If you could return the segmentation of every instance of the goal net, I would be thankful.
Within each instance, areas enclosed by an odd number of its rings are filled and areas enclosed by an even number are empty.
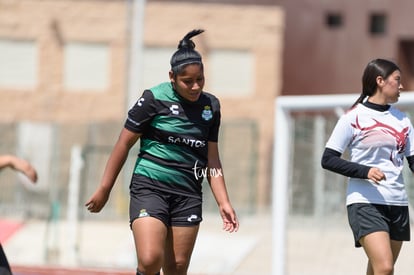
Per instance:
[[[339,95],[279,96],[275,102],[275,112],[272,193],[272,275],[295,274],[361,274],[365,272],[366,260],[362,250],[354,248],[352,234],[347,223],[345,202],[346,178],[328,171],[323,170],[320,165],[321,156],[328,138],[340,115],[344,113],[354,102],[360,94],[342,94]],[[404,111],[409,115],[414,115],[414,92],[403,92],[395,106]],[[414,181],[407,168],[405,179],[410,200],[414,199]],[[353,261],[349,258],[348,251],[358,260]],[[403,261],[400,255],[399,264]]]

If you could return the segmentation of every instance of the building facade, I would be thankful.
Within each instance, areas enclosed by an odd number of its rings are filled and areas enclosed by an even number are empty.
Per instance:
[[[283,95],[304,94],[322,94],[359,93],[361,89],[361,79],[363,70],[369,61],[376,58],[384,58],[393,60],[399,64],[403,72],[402,80],[406,90],[413,90],[413,72],[414,32],[410,25],[411,11],[414,7],[414,3],[408,0],[390,1],[383,0],[375,1],[329,1],[298,0],[294,1],[284,1],[283,5],[286,15],[285,46],[283,68]]]

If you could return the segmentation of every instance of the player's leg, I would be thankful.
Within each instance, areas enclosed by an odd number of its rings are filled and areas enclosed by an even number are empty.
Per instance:
[[[168,216],[168,204],[165,195],[161,191],[150,188],[146,188],[142,183],[150,179],[134,174],[130,188],[130,220],[134,238],[138,264],[137,274],[153,275],[160,271],[164,258],[165,241],[167,236]]]
[[[399,241],[391,240],[391,248],[393,256],[393,259],[394,267],[397,260],[403,244],[403,241]]]
[[[137,274],[151,275],[156,274],[160,271],[164,258],[164,252],[165,242],[167,235],[167,228],[163,222],[158,219],[151,217],[145,217],[143,218],[135,219],[132,224],[132,229],[135,243],[138,265],[138,270]]]
[[[3,249],[2,245],[0,243],[0,275],[11,275],[11,271],[7,258]]]
[[[369,234],[361,238],[360,242],[369,260],[367,270],[367,275],[392,275],[394,268],[394,263],[398,255],[401,248],[402,242],[391,241],[389,237],[389,233],[384,231],[377,231]]]
[[[408,206],[380,206],[376,205],[375,207],[381,214],[387,222],[388,227],[387,230],[382,230],[388,232],[389,232],[388,236],[390,240],[389,245],[391,251],[392,257],[392,269],[394,269],[395,264],[400,253],[403,241],[410,241],[410,223]],[[369,274],[375,274],[375,269],[374,262],[369,261],[367,272]],[[393,275],[393,272],[389,273]]]
[[[165,251],[165,255],[163,267],[163,271],[165,275],[186,275],[190,262],[191,257],[198,233],[199,225],[202,220],[202,202],[201,198],[196,198],[181,196],[172,196],[170,200],[171,212],[171,226],[168,230]]]
[[[363,247],[368,258],[367,275],[393,274],[394,264],[397,258],[402,245],[400,241],[409,240],[409,226],[402,224],[407,220],[403,216],[407,214],[402,208],[395,208],[391,206],[363,203],[355,203],[347,206],[348,216],[349,222],[353,232],[356,247]]]
[[[390,206],[389,208],[388,217],[390,220],[389,224],[390,228],[391,250],[392,250],[394,266],[397,260],[401,250],[404,241],[409,241],[411,236],[410,227],[409,206]]]
[[[168,233],[166,244],[163,271],[165,275],[186,275],[197,236],[199,227],[199,225],[189,227],[177,226],[173,226],[169,228]]]

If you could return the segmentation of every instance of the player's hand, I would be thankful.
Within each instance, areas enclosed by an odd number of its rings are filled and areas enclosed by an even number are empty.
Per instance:
[[[228,233],[237,232],[239,228],[239,222],[236,214],[234,210],[230,204],[227,204],[227,205],[220,207],[220,214],[222,218],[223,224],[223,230],[230,232]]]
[[[16,157],[12,157],[12,167],[16,170],[21,172],[29,178],[32,183],[36,183],[38,179],[38,177],[37,173],[35,169],[29,162],[24,159],[23,159]]]
[[[369,179],[374,182],[378,184],[381,182],[379,181],[385,180],[385,174],[379,169],[375,167],[372,168],[371,167],[368,173],[368,179]]]
[[[38,178],[38,176],[36,170],[31,165],[27,163],[28,165],[22,171],[31,181],[34,185],[37,182]]]
[[[102,188],[103,187],[98,187],[98,188],[95,192],[89,199],[85,204],[85,205],[87,208],[87,210],[93,213],[95,213],[100,212],[108,200],[109,196],[109,192]]]

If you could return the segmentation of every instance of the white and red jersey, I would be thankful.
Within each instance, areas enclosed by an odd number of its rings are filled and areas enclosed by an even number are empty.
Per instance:
[[[412,124],[407,116],[402,112],[391,106],[387,111],[380,111],[369,108],[359,103],[356,107],[350,110],[339,119],[326,145],[326,147],[342,153],[349,148],[350,157],[350,161],[356,163],[367,166],[379,168],[385,175],[386,179],[377,184],[367,179],[356,178],[350,177],[347,192],[347,197],[346,204],[359,203],[367,203],[404,206],[409,204],[402,174],[404,157],[414,155],[414,136]]]

